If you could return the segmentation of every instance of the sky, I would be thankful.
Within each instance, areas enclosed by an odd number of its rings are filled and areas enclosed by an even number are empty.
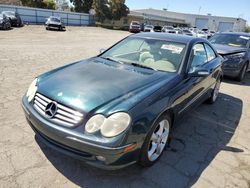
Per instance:
[[[149,8],[160,9],[167,8],[167,10],[177,12],[199,14],[206,14],[210,13],[213,15],[219,16],[238,17],[242,18],[248,21],[249,26],[250,24],[250,0],[126,0],[126,5],[131,9],[129,10],[138,9]]]

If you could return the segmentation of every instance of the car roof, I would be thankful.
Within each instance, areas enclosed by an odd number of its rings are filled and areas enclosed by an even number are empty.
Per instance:
[[[13,11],[2,11],[2,13],[14,13],[15,15],[15,12]]]
[[[61,17],[53,16],[48,17],[51,18],[61,19]]]
[[[170,41],[182,43],[187,43],[185,44],[192,42],[209,42],[206,40],[201,38],[191,37],[193,36],[181,35],[177,35],[165,33],[139,33],[137,34],[131,35],[135,37],[148,38],[158,39]]]
[[[222,34],[235,35],[240,35],[249,36],[250,38],[250,33],[242,32],[221,32],[217,34]]]

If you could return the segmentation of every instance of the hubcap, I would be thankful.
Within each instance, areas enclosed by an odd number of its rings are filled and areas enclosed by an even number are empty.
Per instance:
[[[168,120],[164,119],[158,125],[154,131],[151,137],[150,142],[148,149],[148,158],[150,161],[154,161],[159,157],[163,150],[167,142],[169,134],[169,124]]]
[[[213,100],[214,102],[217,98],[219,93],[221,81],[219,79],[216,83],[213,94]]]

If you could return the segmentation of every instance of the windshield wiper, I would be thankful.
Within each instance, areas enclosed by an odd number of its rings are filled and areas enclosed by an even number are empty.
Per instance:
[[[111,61],[122,64],[124,64],[124,63],[118,60],[114,59],[110,57],[101,57],[101,58]]]
[[[151,67],[146,66],[141,64],[135,63],[131,63],[131,65],[138,67],[149,69],[157,71],[158,70]]]

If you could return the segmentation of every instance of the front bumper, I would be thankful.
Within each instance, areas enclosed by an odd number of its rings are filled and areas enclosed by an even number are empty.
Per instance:
[[[46,26],[50,28],[54,28],[58,29],[63,28],[64,30],[65,26],[63,25],[59,25],[53,24],[49,24]]]
[[[141,30],[138,28],[139,29],[135,28],[131,28],[130,27],[129,32],[135,33],[139,33]]]
[[[139,148],[135,148],[135,149],[129,152],[124,152],[124,148],[131,145],[122,146],[118,147],[110,147],[99,145],[84,141],[84,140],[72,130],[68,129],[55,125],[48,121],[39,114],[37,112],[27,101],[26,97],[22,97],[22,106],[24,110],[26,118],[29,124],[39,138],[47,145],[53,149],[77,159],[85,161],[86,163],[96,167],[104,169],[111,170],[122,168],[132,164],[136,162],[138,158],[139,154]],[[105,158],[105,161],[101,160],[98,160],[97,156],[101,156]]]
[[[223,70],[223,74],[224,76],[233,77],[237,77],[240,73],[241,69],[239,68],[224,68]]]

